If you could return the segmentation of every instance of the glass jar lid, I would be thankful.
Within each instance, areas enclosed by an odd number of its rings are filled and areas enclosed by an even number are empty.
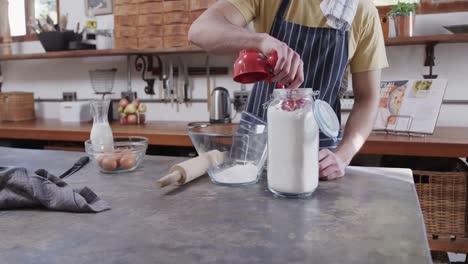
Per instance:
[[[327,136],[331,138],[336,139],[338,136],[340,128],[340,124],[337,115],[328,103],[322,100],[316,99],[314,105],[314,115],[317,123],[321,131]]]

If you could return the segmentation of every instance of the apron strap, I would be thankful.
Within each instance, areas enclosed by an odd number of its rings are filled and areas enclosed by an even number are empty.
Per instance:
[[[281,24],[285,18],[290,2],[290,0],[282,0],[279,8],[277,12],[272,26],[270,31],[270,35],[276,35],[277,32],[276,31],[280,29]]]

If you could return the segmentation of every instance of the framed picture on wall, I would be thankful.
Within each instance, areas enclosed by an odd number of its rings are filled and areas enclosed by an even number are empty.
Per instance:
[[[112,0],[84,0],[85,2],[86,11],[87,10],[94,10],[94,14],[97,15],[103,15],[112,14],[113,10],[112,9]]]

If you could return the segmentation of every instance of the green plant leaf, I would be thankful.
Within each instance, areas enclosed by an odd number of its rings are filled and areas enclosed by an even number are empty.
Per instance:
[[[417,3],[410,3],[398,2],[396,5],[392,6],[391,10],[389,11],[387,15],[392,17],[395,16],[410,16],[412,13],[415,14],[417,6],[418,6]]]

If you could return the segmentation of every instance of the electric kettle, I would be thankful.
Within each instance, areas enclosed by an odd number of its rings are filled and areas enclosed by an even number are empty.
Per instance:
[[[212,91],[211,95],[210,118],[210,123],[214,124],[225,123],[231,123],[231,101],[229,96],[229,92],[226,88],[222,87],[217,87]]]

